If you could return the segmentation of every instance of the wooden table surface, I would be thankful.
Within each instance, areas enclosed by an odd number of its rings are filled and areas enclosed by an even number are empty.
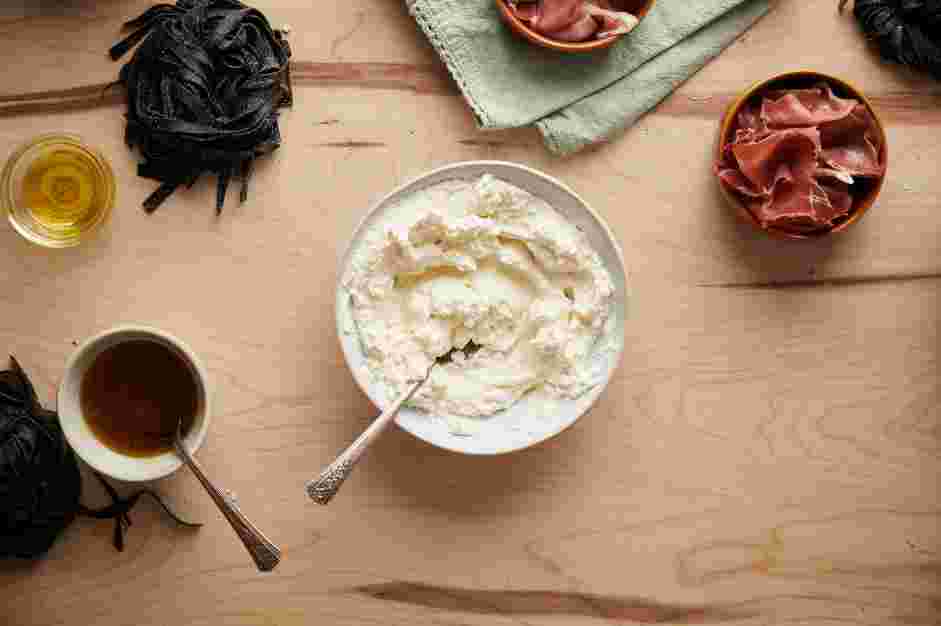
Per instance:
[[[135,176],[135,158],[124,148],[122,110],[116,98],[88,106],[119,68],[104,56],[124,19],[140,13],[150,2],[72,0],[39,4],[40,17],[0,20],[0,52],[7,63],[0,94],[0,159],[35,133],[72,129],[101,147],[116,170],[120,198],[107,229],[89,245],[56,253],[29,246],[8,228],[0,228],[0,353],[13,352],[29,371],[50,407],[73,343],[120,322],[147,323],[184,337],[209,364],[218,409],[199,459],[284,550],[278,570],[261,576],[194,478],[183,471],[155,485],[183,515],[206,523],[198,532],[176,529],[148,502],[136,508],[124,553],[111,549],[111,524],[80,519],[36,563],[0,562],[0,624],[179,625],[589,625],[610,623],[853,624],[941,624],[941,433],[939,375],[941,296],[941,89],[938,84],[878,62],[835,0],[781,0],[765,19],[625,136],[609,144],[565,160],[548,155],[534,130],[482,133],[400,2],[258,0],[273,24],[293,26],[295,106],[282,114],[283,148],[260,162],[249,202],[213,216],[213,185],[203,182],[147,217],[138,206],[155,184]],[[375,411],[346,370],[335,334],[332,304],[338,256],[369,203],[409,177],[448,162],[483,158],[517,161],[559,176],[605,215],[624,249],[635,297],[623,363],[597,408],[567,432],[531,450],[495,458],[467,458],[433,448],[394,428],[369,454],[338,499],[326,509],[308,501],[302,486],[368,423]],[[754,80],[797,67],[818,69],[847,78],[870,96],[887,126],[891,155],[888,182],[874,210],[848,233],[811,244],[772,241],[737,223],[717,194],[709,163],[718,119],[730,100]],[[104,503],[100,487],[86,479],[85,502]],[[22,102],[10,96],[39,91],[54,92]]]

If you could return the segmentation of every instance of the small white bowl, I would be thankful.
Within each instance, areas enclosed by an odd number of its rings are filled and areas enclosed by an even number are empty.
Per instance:
[[[97,439],[90,429],[82,413],[80,393],[82,381],[86,372],[99,354],[112,346],[129,341],[146,340],[161,344],[180,356],[190,369],[200,392],[199,409],[192,425],[184,439],[189,450],[194,452],[202,445],[207,433],[212,407],[209,379],[205,368],[193,351],[184,343],[172,335],[156,329],[142,326],[120,326],[101,332],[82,343],[69,358],[63,379],[58,389],[57,406],[60,420],[66,439],[79,457],[98,472],[119,480],[133,482],[152,481],[166,476],[177,470],[183,464],[173,451],[147,457],[131,457],[115,451]]]
[[[346,361],[357,383],[376,406],[385,405],[385,393],[371,378],[352,316],[349,295],[341,285],[349,269],[351,255],[362,236],[380,219],[387,208],[398,203],[402,198],[442,182],[455,179],[472,180],[489,173],[542,199],[582,230],[606,266],[616,287],[612,323],[609,332],[614,349],[607,353],[607,368],[602,382],[577,399],[552,401],[526,396],[509,409],[488,418],[481,418],[473,436],[457,436],[451,432],[446,419],[407,407],[399,411],[396,421],[400,427],[417,437],[440,448],[471,455],[491,455],[507,453],[527,448],[550,438],[572,425],[593,406],[607,385],[617,366],[623,351],[627,295],[623,255],[611,231],[600,216],[574,192],[556,179],[530,168],[510,162],[492,161],[472,161],[453,164],[428,172],[394,190],[373,206],[357,227],[341,262],[342,272],[337,290],[336,313],[338,335]]]

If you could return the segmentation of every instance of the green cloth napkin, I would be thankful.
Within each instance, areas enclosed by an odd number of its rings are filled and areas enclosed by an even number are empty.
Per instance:
[[[451,72],[483,130],[537,125],[549,149],[558,154],[570,154],[588,145],[608,139],[629,126],[722,51],[769,9],[770,0],[659,0],[640,24],[608,50],[582,54],[564,54],[538,47],[513,34],[501,19],[494,0],[406,0],[410,11]]]

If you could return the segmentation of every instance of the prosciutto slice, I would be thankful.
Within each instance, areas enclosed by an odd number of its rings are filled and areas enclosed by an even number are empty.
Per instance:
[[[833,226],[853,211],[856,178],[882,177],[885,172],[880,134],[869,110],[863,103],[836,96],[826,84],[810,89],[768,92],[743,106],[737,115],[731,139],[723,146],[715,167],[715,173],[724,187],[737,196],[763,226],[801,233],[819,231]]]
[[[822,143],[826,145],[833,145],[844,144],[862,136],[868,138],[878,150],[881,149],[880,139],[876,131],[876,123],[867,107],[861,103],[857,103],[847,116],[819,125]]]
[[[879,161],[879,155],[874,145],[865,137],[860,141],[849,144],[832,147],[821,151],[821,160],[830,167],[850,177],[864,177],[877,178],[882,176],[884,172],[884,166]]]
[[[826,146],[821,155],[821,159],[826,165],[851,177],[864,177],[877,178],[884,175],[885,167],[880,158],[881,140],[875,130],[875,123],[867,107],[858,103],[848,116],[820,126],[821,137]]]
[[[606,6],[599,6],[604,3],[597,0],[598,4],[587,2],[585,4],[587,12],[600,24],[599,30],[596,34],[597,39],[630,33],[639,22],[638,18],[632,14],[622,11],[616,11],[612,10]]]
[[[834,95],[829,86],[822,85],[812,89],[799,90],[766,96],[761,106],[761,117],[771,128],[790,128],[800,126],[812,127],[842,119],[848,116],[858,103],[854,100],[840,98]]]
[[[584,12],[584,0],[541,0],[533,3],[518,3],[521,7],[535,6],[535,10],[527,9],[526,13],[530,15],[529,22],[532,27],[544,33],[552,33],[570,27],[580,20]],[[522,16],[517,8],[517,13],[521,19],[527,19]]]
[[[821,152],[819,131],[813,128],[795,128],[769,134],[758,141],[744,142],[732,146],[732,152],[743,178],[748,182],[748,192],[743,194],[754,199],[750,201],[753,213],[764,226],[776,226],[782,224],[803,230],[816,228],[820,224],[830,223],[840,212],[834,207],[827,192],[817,179],[818,159]],[[731,178],[728,174],[723,178],[727,180]]]
[[[771,195],[776,184],[783,178],[791,180],[799,178],[810,178],[816,168],[817,160],[820,153],[820,136],[817,129],[789,129],[771,134],[757,141],[750,142],[744,141],[732,146],[732,153],[738,165],[739,170],[757,192],[764,195]]]
[[[576,42],[588,40],[598,31],[599,25],[586,9],[586,3],[579,1],[576,5],[576,17],[574,21],[557,30],[545,31],[554,39],[569,42]],[[541,20],[533,23],[534,27],[541,28],[545,22]]]
[[[576,42],[609,37],[629,32],[638,24],[638,19],[630,13],[614,10],[608,0],[509,0],[511,7],[519,18],[529,23],[532,28],[547,36],[561,41]]]
[[[848,214],[852,207],[853,199],[849,189],[849,185],[844,182],[833,179],[829,180],[818,178],[818,183],[826,194],[829,202],[833,209],[833,214],[830,221],[842,215]]]
[[[753,131],[757,133],[764,133],[767,129],[767,125],[760,115],[760,108],[751,104],[746,104],[739,112],[737,117],[738,127],[738,131]]]
[[[779,228],[797,228],[803,231],[819,229],[823,226],[832,224],[836,219],[848,213],[851,207],[852,199],[848,192],[839,188],[840,183],[836,181],[826,184],[813,177],[803,177],[784,180],[776,187],[773,197],[759,205],[755,205],[753,210],[763,225]]]
[[[776,188],[772,199],[756,206],[753,210],[763,225],[777,227],[790,225],[805,231],[814,228],[816,224],[832,212],[826,193],[814,179],[809,178],[783,180]]]

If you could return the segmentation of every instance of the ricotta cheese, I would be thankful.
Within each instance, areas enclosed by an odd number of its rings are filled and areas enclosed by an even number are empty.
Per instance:
[[[469,356],[456,351],[449,363],[438,364],[408,404],[429,413],[450,418],[456,433],[472,434],[472,420],[493,415],[509,407],[529,392],[539,391],[557,398],[577,398],[601,381],[592,356],[602,348],[606,325],[611,314],[615,287],[600,258],[581,231],[540,198],[488,174],[474,181],[449,180],[412,195],[385,211],[356,244],[342,285],[350,297],[352,315],[371,376],[391,401],[415,381],[424,378],[436,359],[453,348],[464,349],[471,341],[480,348]]]

